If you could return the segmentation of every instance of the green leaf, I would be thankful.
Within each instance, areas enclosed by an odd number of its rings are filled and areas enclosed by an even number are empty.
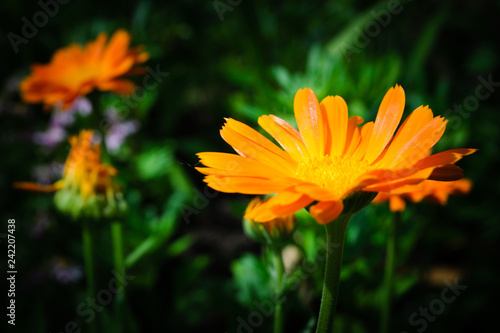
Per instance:
[[[253,306],[253,300],[262,300],[270,296],[270,282],[271,278],[266,267],[261,259],[252,254],[247,253],[240,258],[234,261],[231,265],[231,267],[238,290],[237,294],[237,298],[240,303],[250,308]]]

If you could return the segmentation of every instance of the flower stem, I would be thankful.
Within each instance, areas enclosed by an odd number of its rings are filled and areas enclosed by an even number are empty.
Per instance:
[[[324,281],[321,304],[316,333],[332,333],[335,313],[336,309],[340,280],[340,276],[342,261],[342,256],[346,231],[352,214],[341,214],[337,219],[325,225],[327,238],[326,260]]]
[[[391,317],[391,306],[393,287],[395,264],[395,253],[397,233],[397,226],[401,219],[401,212],[394,212],[393,218],[389,219],[388,238],[387,243],[385,268],[384,279],[383,302],[381,309],[382,311],[381,316],[380,333],[388,333]]]
[[[113,248],[114,268],[117,273],[123,275],[125,274],[124,269],[125,269],[123,251],[122,231],[122,227],[121,223],[117,221],[113,221],[111,224],[111,228]],[[116,319],[115,328],[116,332],[122,332],[122,325],[124,301],[125,294],[123,281],[117,281],[117,290],[115,302]]]
[[[82,238],[83,246],[83,250],[85,265],[87,288],[87,295],[88,299],[92,299],[96,297],[95,290],[95,277],[94,272],[93,249],[92,231],[91,229],[90,222],[86,220],[83,221]],[[93,333],[97,332],[96,318],[89,323],[89,332]]]
[[[274,315],[274,328],[273,333],[283,333],[283,308],[281,300],[282,295],[283,291],[283,283],[284,266],[281,249],[278,248],[271,250],[273,256],[273,260],[276,274],[276,284],[277,300],[275,304]]]

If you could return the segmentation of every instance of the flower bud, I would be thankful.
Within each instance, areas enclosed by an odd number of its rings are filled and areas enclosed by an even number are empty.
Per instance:
[[[271,246],[282,247],[288,243],[296,227],[295,218],[293,214],[285,217],[276,218],[266,222],[256,222],[250,219],[243,219],[243,227],[246,234],[251,238],[266,245]],[[259,197],[255,197],[249,204],[246,210],[248,212],[262,203],[261,199]]]

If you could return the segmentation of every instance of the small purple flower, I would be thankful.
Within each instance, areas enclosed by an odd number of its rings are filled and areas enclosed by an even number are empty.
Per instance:
[[[33,173],[37,183],[42,184],[52,184],[57,180],[62,178],[62,174],[64,166],[64,164],[56,162],[52,162],[51,164],[43,165],[36,166]]]
[[[74,123],[76,114],[81,114],[79,115],[85,116],[89,115],[92,111],[92,106],[89,100],[84,97],[80,97],[74,101],[70,108],[66,110],[62,110],[59,106],[54,107],[52,114],[51,125],[69,126]]]
[[[137,120],[124,121],[118,111],[114,108],[107,108],[105,112],[107,123],[107,129],[105,133],[105,143],[107,148],[110,153],[116,153],[123,143],[126,138],[130,135],[138,131],[140,124]]]
[[[35,132],[33,135],[33,140],[35,144],[43,146],[50,148],[53,148],[66,139],[67,135],[66,131],[63,127],[57,126],[50,126],[46,131],[42,132]]]
[[[82,276],[82,269],[78,266],[70,263],[67,259],[63,258],[55,258],[52,263],[52,268],[50,274],[55,280],[63,284],[73,283],[78,281]]]
[[[37,239],[41,237],[45,231],[49,228],[51,223],[50,220],[50,216],[48,213],[44,212],[39,212],[36,217],[35,224],[29,229],[29,233],[30,237]]]
[[[58,106],[54,107],[51,116],[50,125],[46,131],[34,133],[33,140],[36,144],[50,148],[53,148],[66,139],[67,135],[65,128],[73,124],[76,118],[76,114],[80,114],[86,116],[92,112],[92,105],[88,99],[84,97],[76,99],[68,110],[63,110]]]

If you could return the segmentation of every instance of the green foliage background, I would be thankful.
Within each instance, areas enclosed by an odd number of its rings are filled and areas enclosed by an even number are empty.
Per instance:
[[[480,151],[458,163],[475,184],[469,196],[451,198],[446,208],[429,204],[409,205],[400,227],[397,258],[397,298],[394,302],[393,332],[416,332],[420,326],[410,325],[409,316],[440,296],[446,276],[437,274],[442,267],[457,274],[467,289],[426,327],[426,332],[455,332],[488,331],[497,326],[498,271],[500,225],[496,210],[499,193],[500,92],[495,85],[489,97],[478,102],[477,108],[456,109],[475,96],[481,77],[499,82],[498,1],[409,1],[401,3],[396,13],[384,17],[390,2],[362,1],[273,2],[261,1],[69,1],[15,54],[7,36],[10,31],[21,35],[22,17],[30,18],[42,8],[36,2],[7,0],[1,3],[0,130],[0,207],[0,233],[7,233],[7,219],[16,218],[17,307],[15,332],[62,332],[68,320],[77,322],[85,333],[84,317],[78,315],[75,308],[85,300],[85,278],[62,284],[50,274],[55,262],[63,261],[82,268],[80,226],[57,213],[52,204],[52,195],[15,191],[12,182],[32,179],[35,166],[65,161],[67,144],[50,151],[32,143],[32,133],[46,129],[51,116],[38,105],[23,105],[17,87],[33,63],[47,63],[55,50],[73,42],[84,43],[103,31],[113,32],[120,27],[132,32],[133,44],[144,44],[151,55],[148,65],[169,73],[156,90],[148,91],[126,117],[139,120],[142,128],[126,140],[116,155],[106,157],[119,171],[119,179],[130,207],[124,225],[128,272],[135,277],[127,288],[127,325],[129,332],[237,332],[240,321],[256,310],[255,304],[270,298],[267,261],[259,245],[244,236],[240,221],[249,196],[216,193],[204,187],[202,176],[195,171],[197,151],[231,151],[218,134],[224,117],[232,117],[256,127],[257,116],[273,113],[293,123],[293,97],[298,88],[311,87],[320,99],[328,95],[342,95],[352,113],[373,121],[384,93],[397,82],[405,88],[407,99],[405,116],[421,104],[429,105],[436,115],[445,115],[449,120],[447,131],[436,151],[467,146]],[[338,332],[372,332],[378,327],[387,220],[391,217],[386,205],[368,207],[350,222],[345,250],[337,325]],[[285,332],[308,332],[318,311],[322,274],[321,263],[305,272],[301,261],[295,276],[301,287],[287,295],[285,306]],[[303,247],[302,258],[314,260],[323,230],[302,211],[295,241]],[[105,223],[97,227],[98,289],[105,287],[111,277],[112,262],[109,228]],[[82,127],[98,129],[103,108],[120,97],[93,92],[94,110],[91,118],[81,118],[69,129],[73,135]],[[110,305],[97,314],[100,323],[113,333]],[[32,233],[42,215],[50,216],[48,224],[36,238]],[[2,238],[0,257],[1,277],[6,272],[6,240]],[[269,332],[273,320],[267,317],[254,332]],[[2,312],[1,325],[7,329],[6,319]]]

